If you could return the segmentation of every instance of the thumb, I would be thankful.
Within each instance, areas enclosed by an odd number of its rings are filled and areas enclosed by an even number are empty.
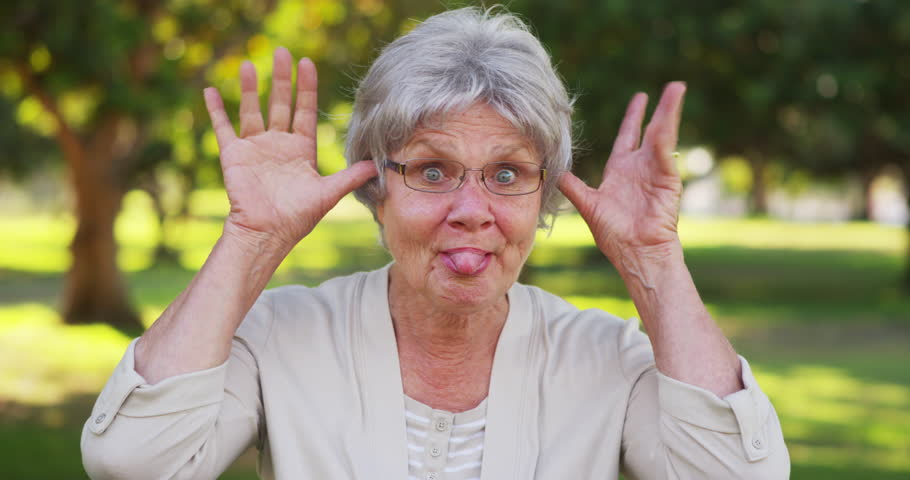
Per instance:
[[[558,184],[560,190],[569,200],[580,213],[586,210],[586,201],[588,193],[591,189],[585,183],[571,172],[565,172],[560,178]]]
[[[375,165],[372,160],[364,160],[356,163],[345,169],[325,177],[326,187],[329,196],[333,204],[338,202],[344,196],[361,186],[369,180],[377,175],[377,171]]]

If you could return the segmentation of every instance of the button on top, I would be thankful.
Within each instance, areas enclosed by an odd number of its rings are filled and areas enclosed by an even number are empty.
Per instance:
[[[437,457],[441,455],[441,450],[439,447],[433,446],[430,451],[430,455],[434,457]]]
[[[436,430],[440,432],[441,432],[445,431],[448,427],[448,422],[445,420],[438,420],[435,426]]]
[[[104,413],[100,413],[95,419],[95,423],[98,424],[102,423],[105,419],[106,418],[106,414]]]
[[[762,441],[761,438],[757,437],[753,438],[752,443],[753,447],[757,449],[761,449],[765,446],[764,445]]]

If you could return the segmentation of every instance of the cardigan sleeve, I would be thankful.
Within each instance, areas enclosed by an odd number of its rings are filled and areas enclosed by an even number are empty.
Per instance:
[[[241,454],[252,445],[258,445],[264,425],[257,362],[246,339],[234,336],[230,357],[225,363],[210,369],[170,377],[154,385],[149,385],[134,369],[134,350],[136,339],[132,342],[99,396],[82,432],[81,447],[85,470],[92,479],[215,479]]]
[[[621,348],[621,357],[628,376],[634,382],[628,403],[622,437],[622,469],[627,478],[638,480],[679,479],[739,479],[772,480],[789,478],[790,462],[779,420],[768,398],[760,389],[746,360],[740,356],[744,389],[721,398],[709,391],[665,376],[656,369],[648,340],[637,329],[637,322],[628,322],[638,335],[626,332],[625,339],[637,345]],[[648,345],[641,345],[641,337]]]

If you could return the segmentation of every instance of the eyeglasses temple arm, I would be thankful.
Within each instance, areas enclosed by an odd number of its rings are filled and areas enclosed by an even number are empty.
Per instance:
[[[395,171],[400,174],[404,175],[405,164],[399,163],[389,160],[385,160],[384,166]]]

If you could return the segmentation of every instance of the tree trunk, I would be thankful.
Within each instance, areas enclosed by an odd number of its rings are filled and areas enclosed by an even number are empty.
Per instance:
[[[766,163],[763,156],[754,152],[747,156],[752,175],[752,185],[750,193],[749,210],[751,215],[766,215],[768,211],[767,200],[767,190],[765,170]]]
[[[112,164],[116,156],[117,143],[125,143],[121,138],[120,123],[115,116],[100,122],[91,143],[86,147],[66,152],[76,203],[75,208],[78,226],[70,248],[72,253],[72,265],[67,275],[62,306],[64,321],[69,324],[103,322],[122,328],[142,328],[139,318],[130,305],[123,279],[116,263],[117,247],[114,235],[114,224],[125,193],[122,180],[116,177],[118,169]]]
[[[26,88],[37,97],[48,112],[55,118],[57,125],[56,138],[67,164],[76,202],[77,230],[71,243],[72,263],[65,281],[62,304],[62,314],[65,324],[101,322],[128,329],[142,328],[139,317],[130,305],[122,277],[116,264],[117,247],[114,236],[114,222],[122,202],[127,169],[114,163],[137,145],[136,128],[121,116],[110,112],[96,124],[89,141],[85,141],[66,121],[56,101],[34,77],[28,65],[19,63],[17,69]]]
[[[877,176],[879,170],[876,168],[864,168],[859,172],[860,176],[862,190],[860,207],[853,218],[854,220],[871,221],[875,205],[873,195],[872,186]]]

